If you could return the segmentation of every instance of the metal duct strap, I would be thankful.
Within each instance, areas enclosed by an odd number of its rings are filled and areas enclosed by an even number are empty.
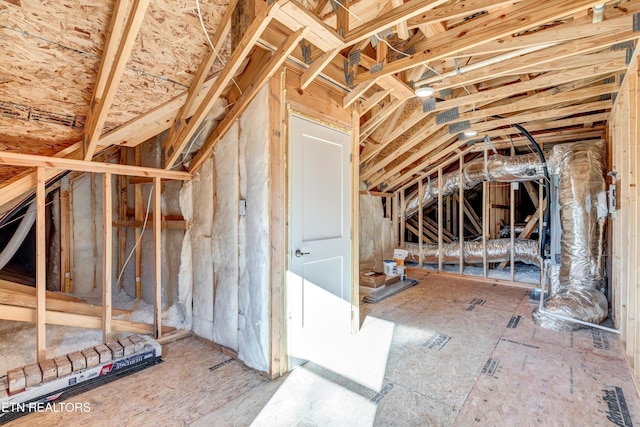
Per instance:
[[[607,317],[607,300],[603,293],[605,287],[604,264],[604,230],[607,211],[605,192],[604,163],[604,153],[602,143],[584,142],[555,146],[553,156],[556,170],[560,177],[559,197],[562,232],[561,245],[561,261],[558,292],[546,300],[542,313],[537,310],[533,313],[534,321],[539,325],[549,329],[568,331],[578,329],[581,325],[553,317],[555,313],[592,323],[599,323]]]
[[[516,239],[514,242],[514,257],[516,262],[522,262],[528,264],[540,266],[540,260],[537,241],[525,239]],[[486,241],[487,262],[502,262],[510,260],[511,250],[511,239],[496,239]],[[481,241],[472,241],[463,243],[463,262],[468,264],[483,263],[483,246]],[[460,242],[446,243],[442,245],[443,264],[459,264],[460,260]],[[422,250],[424,263],[431,264],[438,264],[438,245],[432,245],[424,244]],[[415,243],[405,243],[405,249],[409,251],[408,258],[415,261],[419,261],[420,251],[419,245]]]

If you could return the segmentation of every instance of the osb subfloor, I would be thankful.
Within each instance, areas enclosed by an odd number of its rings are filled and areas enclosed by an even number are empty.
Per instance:
[[[380,303],[362,306],[363,314],[394,323],[394,330],[381,389],[372,390],[312,362],[296,369],[288,375],[271,382],[235,361],[220,365],[230,358],[196,338],[185,338],[166,345],[162,364],[74,397],[69,401],[90,403],[91,413],[32,414],[8,424],[12,426],[126,425],[159,426],[359,426],[540,426],[630,425],[640,423],[640,402],[615,334],[587,329],[568,334],[544,330],[533,325],[530,315],[534,307],[523,289],[452,279],[413,270],[408,276],[422,279],[420,284]]]

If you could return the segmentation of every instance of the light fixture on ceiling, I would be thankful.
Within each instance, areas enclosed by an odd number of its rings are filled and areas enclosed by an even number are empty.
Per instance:
[[[478,135],[478,131],[474,129],[469,129],[463,132],[466,137],[474,137]]]
[[[435,89],[432,87],[427,85],[425,86],[421,86],[415,89],[415,95],[423,98],[431,96],[435,93]]]

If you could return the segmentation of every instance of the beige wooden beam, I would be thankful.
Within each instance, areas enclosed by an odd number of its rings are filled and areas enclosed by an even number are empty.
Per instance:
[[[396,25],[396,31],[398,38],[404,40],[408,40],[410,36],[406,20],[403,20]],[[391,2],[394,8],[401,7],[399,6],[403,5],[403,0],[391,0]]]
[[[360,135],[361,141],[365,138],[371,135],[378,125],[393,113],[404,104],[405,100],[399,99],[394,99],[392,102],[384,106],[379,112],[364,123],[360,128]],[[361,163],[371,158],[369,156],[366,160],[361,159]],[[367,136],[363,137],[363,134]]]
[[[269,82],[268,113],[269,127],[272,131],[268,133],[269,143],[269,177],[268,181],[270,229],[269,234],[269,241],[270,308],[270,335],[271,339],[270,360],[270,372],[272,377],[279,376],[288,371],[288,365],[286,332],[286,294],[285,289],[287,254],[287,215],[288,209],[286,201],[287,188],[286,171],[286,138],[281,137],[285,134],[286,103],[284,93],[286,73],[285,69],[281,69]]]
[[[423,159],[418,161],[417,165],[413,167],[408,171],[404,172],[399,176],[391,180],[385,187],[392,189],[400,186],[404,187],[408,182],[414,181],[411,176],[434,164],[442,155],[448,154],[458,149],[459,144],[452,144],[443,151],[438,153],[438,157],[433,157],[428,153],[424,153]],[[539,123],[532,123],[527,126],[527,131],[532,132],[557,128],[561,128],[583,123],[584,121],[593,120],[592,116],[587,116],[553,121],[546,121]],[[511,128],[505,129],[493,130],[485,133],[492,138],[502,136],[518,133]],[[476,150],[482,150],[482,147],[466,147],[463,152],[470,152]],[[565,131],[558,131],[563,133],[563,136],[575,134],[576,130],[569,130]],[[605,119],[609,114],[605,113],[598,118]],[[536,134],[535,137],[538,141],[541,137]],[[518,142],[515,137],[512,141]],[[586,136],[582,133],[581,138]],[[437,146],[432,149],[437,149]]]
[[[155,168],[131,166],[111,163],[93,162],[64,158],[60,158],[0,151],[0,164],[17,166],[32,167],[42,167],[65,170],[99,173],[109,172],[117,175],[136,176],[164,178],[174,180],[190,180],[192,177],[190,173],[165,170]]]
[[[316,59],[306,71],[302,74],[301,79],[301,89],[306,89],[312,82],[333,59],[340,53],[338,49],[333,50],[325,53],[320,57]]]
[[[93,329],[102,329],[102,321],[101,316],[91,316],[87,315],[47,310],[45,314],[46,318],[46,324],[68,326]],[[36,309],[31,308],[0,304],[0,319],[5,320],[36,323]],[[153,325],[122,320],[112,319],[112,327],[114,331],[148,334],[153,334]],[[166,326],[162,328],[164,333],[170,332],[175,330],[175,328]]]
[[[382,90],[377,92],[361,104],[359,105],[358,109],[360,116],[362,116],[372,109],[375,106],[383,99],[391,93],[393,92],[393,89],[386,90]]]
[[[381,31],[395,26],[431,10],[436,7],[447,3],[447,0],[411,0],[393,9],[388,13],[372,22],[365,24],[350,32],[345,41],[345,47],[366,39]]]
[[[162,219],[161,206],[161,198],[162,184],[160,178],[155,177],[152,190],[153,196],[153,231],[154,253],[154,338],[162,338],[162,279],[161,275],[162,271],[162,246],[161,223]]]
[[[190,169],[195,172],[210,156],[217,143],[225,134],[235,121],[242,113],[264,85],[282,65],[287,57],[306,33],[306,29],[304,28],[295,32],[289,36],[272,56],[268,63],[260,73],[254,79],[249,87],[245,90],[243,94],[236,102],[232,108],[206,141],[198,153],[190,163]]]
[[[103,307],[80,302],[68,301],[52,298],[47,295],[46,302],[47,310],[54,311],[59,311],[79,314],[83,314],[97,316],[102,316],[103,312]],[[35,294],[30,294],[22,292],[0,288],[0,304],[34,308],[37,306],[37,298]],[[113,315],[131,314],[131,310],[113,309]]]
[[[614,60],[609,62],[605,62],[595,67],[584,69],[573,69],[545,74],[530,80],[492,89],[485,90],[474,94],[459,97],[437,103],[435,111],[442,111],[457,107],[482,103],[505,98],[533,90],[551,87],[592,76],[594,77],[625,69],[624,61]]]
[[[103,308],[102,318],[103,342],[110,342],[112,329],[112,238],[113,234],[112,221],[112,174],[106,171],[103,175],[102,195],[103,193],[103,280],[102,284]]]
[[[70,292],[70,250],[69,252],[70,244],[71,215],[70,196],[70,183],[68,178],[62,180],[60,189],[59,198],[60,233],[60,292]]]
[[[36,203],[36,306],[35,314],[36,328],[36,360],[42,363],[46,358],[46,327],[45,323],[46,303],[46,241],[45,194],[45,171],[44,167],[37,167]]]
[[[360,314],[360,295],[359,291],[360,265],[359,261],[360,251],[360,241],[359,237],[360,223],[360,204],[359,189],[360,185],[359,172],[359,164],[358,160],[360,151],[358,130],[360,117],[355,108],[351,112],[352,116],[351,129],[352,129],[351,140],[351,171],[350,175],[351,185],[351,198],[352,202],[351,211],[351,265],[351,295],[352,333],[357,333],[360,329],[362,320]]]
[[[0,280],[0,290],[5,290],[13,292],[17,292],[36,297],[38,291],[33,287],[1,279]],[[82,299],[50,291],[46,291],[45,295],[47,300],[57,300],[62,301],[75,302],[86,303],[86,301]]]
[[[84,160],[91,160],[95,152],[103,127],[128,61],[150,0],[134,0],[126,22],[122,36],[117,45],[117,50],[113,53],[117,37],[116,33],[121,27],[121,18],[125,13],[128,1],[116,1],[106,48],[98,75],[97,83],[94,91],[84,129],[83,142]]]
[[[190,111],[192,107],[197,106],[197,99],[207,76],[216,59],[228,35],[231,28],[231,19],[237,4],[239,0],[232,0],[227,6],[225,11],[216,29],[216,33],[211,41],[212,45],[200,65],[194,77],[187,93],[187,98],[184,104],[180,109],[172,123],[185,123],[190,116]],[[166,167],[171,168],[177,161],[182,151],[174,150],[173,154],[166,158]],[[163,147],[166,152],[169,147],[165,140]]]
[[[189,227],[189,221],[183,220],[162,220],[161,223],[161,229],[178,230],[187,230]],[[117,220],[113,222],[113,227],[122,228],[141,228],[145,222],[142,220]],[[150,219],[146,222],[149,224],[153,224],[154,220]]]
[[[543,30],[520,35],[516,37],[507,36],[472,48],[466,48],[456,53],[455,56],[462,57],[484,55],[516,50],[547,43],[551,40],[559,42],[574,40],[598,34],[611,34],[621,29],[620,23],[617,19],[627,16],[629,17],[640,11],[640,3],[634,0],[619,8],[607,7],[605,11],[605,19],[602,23],[593,24],[590,17],[575,19]]]
[[[276,13],[276,19],[280,22],[288,27],[290,31],[296,32],[306,27],[309,29],[304,38],[325,52],[344,47],[344,43],[343,38],[316,16],[301,5],[295,0],[288,0],[282,2],[281,8]]]
[[[569,3],[563,0],[542,0],[534,4],[526,2],[520,3],[493,14],[488,14],[456,27],[455,31],[442,33],[431,37],[428,42],[428,46],[423,50],[416,47],[417,53],[408,57],[395,61],[373,76],[356,76],[354,80],[355,84],[377,79],[385,75],[391,75],[411,68],[421,63],[425,63],[448,57],[459,51],[481,45],[488,42],[570,15],[593,4],[593,0],[577,0]]]
[[[479,67],[467,72],[461,69],[462,74],[455,74],[451,76],[445,76],[444,83],[438,85],[438,89],[452,88],[477,83],[487,79],[487,76],[496,76],[514,74],[524,71],[529,72],[540,71],[533,67],[541,66],[541,70],[548,71],[576,67],[593,66],[605,61],[624,56],[624,51],[617,52],[613,51],[598,55],[584,57],[583,55],[609,47],[613,44],[639,38],[640,34],[632,32],[631,23],[631,17],[628,17],[628,29],[611,34],[602,35],[598,34],[590,37],[538,50],[534,52],[517,56],[513,58],[503,57],[496,57],[496,62],[488,61],[486,66]],[[435,77],[416,82],[418,84],[426,84],[440,81],[440,77]],[[572,64],[572,60],[576,60],[577,64]]]
[[[250,24],[240,42],[223,68],[215,82],[206,93],[189,122],[176,122],[171,128],[163,146],[166,159],[177,159],[186,145],[195,133],[214,103],[219,97],[257,41],[264,30],[269,24],[280,7],[281,0],[279,0],[257,15],[255,20]],[[170,168],[169,161],[165,167]]]

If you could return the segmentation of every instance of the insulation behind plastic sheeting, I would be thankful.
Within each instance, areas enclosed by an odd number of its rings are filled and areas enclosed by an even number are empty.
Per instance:
[[[235,123],[217,145],[214,151],[215,173],[215,185],[213,189],[216,199],[213,216],[213,226],[212,233],[208,237],[212,239],[214,275],[207,277],[211,288],[216,288],[213,297],[213,341],[238,352],[238,314],[239,310],[238,293],[239,252],[238,217],[239,192],[239,181],[238,158],[239,154],[238,141],[239,133],[238,124]],[[198,199],[200,194],[196,193]]]
[[[169,307],[179,302],[179,271],[181,267],[181,254],[185,231],[181,230],[164,229],[162,231],[164,244],[162,253],[163,271],[163,282],[165,286],[163,294],[163,300],[165,307]],[[183,183],[179,181],[174,181],[163,184],[162,200],[162,215],[181,215],[180,200],[180,192]],[[184,314],[183,304],[179,304],[178,306]]]
[[[100,214],[102,210],[102,188],[100,179],[96,179],[95,191],[96,209],[95,227],[96,231],[95,240],[92,231],[92,225],[93,221],[91,209],[91,177],[88,173],[73,181],[72,180],[73,203],[72,207],[73,245],[73,280],[74,292],[84,294],[92,292],[94,288],[94,278],[102,278],[102,218]],[[97,245],[97,256],[94,256],[94,245]]]
[[[537,154],[518,155],[512,157],[495,154],[488,157],[486,166],[483,158],[476,159],[466,164],[463,169],[463,185],[465,190],[469,190],[484,181],[509,182],[534,180],[544,178],[543,168]],[[446,197],[459,191],[460,180],[459,170],[442,175],[442,196]],[[439,187],[438,178],[426,181],[424,189],[423,208],[437,202]],[[405,217],[409,217],[417,213],[419,206],[417,191],[407,199],[406,204]]]
[[[155,272],[153,260],[154,249],[154,240],[152,230],[153,224],[149,221],[140,243],[142,247],[142,263],[141,268],[142,272],[141,281],[142,299],[147,303],[153,304],[154,300],[155,278]],[[141,160],[142,166],[159,167],[161,163],[161,145],[166,136],[159,135],[154,139],[141,145]],[[161,280],[163,292],[162,293],[162,305],[166,308],[167,298],[167,288],[166,286],[167,268],[165,260],[166,250],[166,230],[163,230],[161,238],[162,242],[162,253],[161,257],[162,261]],[[153,185],[143,185],[142,191],[144,208],[146,209],[149,199],[151,194],[151,204],[149,210],[151,216],[153,209],[153,198],[152,194]]]
[[[191,231],[187,230],[184,234],[180,256],[180,266],[178,276],[178,303],[185,315],[185,328],[188,330],[193,330],[193,264]],[[193,186],[191,181],[186,181],[183,185],[180,191],[179,200],[180,208],[184,219],[191,222],[193,219]]]
[[[522,239],[516,239],[514,242],[514,253],[515,261],[533,265],[540,265],[540,260],[538,246],[538,242],[534,240]],[[496,239],[486,241],[487,262],[502,262],[510,260],[511,250],[511,239]],[[474,241],[470,242],[464,242],[463,251],[463,262],[471,264],[483,262],[483,246],[481,241]],[[457,241],[453,243],[446,243],[442,245],[443,263],[448,264],[459,264],[460,258],[460,245]],[[423,245],[423,262],[429,264],[438,264],[438,245]],[[405,249],[409,251],[408,258],[414,261],[418,261],[420,253],[418,244],[414,243],[405,243]]]
[[[268,84],[258,94],[243,114],[240,124],[240,197],[246,201],[246,215],[240,217],[239,227],[240,241],[239,319],[238,342],[238,355],[248,366],[263,371],[268,371],[270,354],[269,339],[270,334],[269,325],[270,278],[269,235],[269,131],[268,114],[263,113],[268,110]]]
[[[604,166],[604,152],[602,143],[584,142],[554,146],[554,162],[560,179],[559,198],[562,230],[561,247],[561,265],[559,273],[560,286],[557,293],[545,301],[544,310],[593,323],[599,323],[606,318],[608,311],[606,298],[602,293],[604,286],[604,265],[603,260],[605,219],[602,193],[605,191]],[[533,315],[537,324],[550,329],[569,331],[579,328],[578,324],[564,321],[536,310]]]
[[[195,334],[213,341],[213,301],[214,279],[213,250],[212,244],[214,201],[213,179],[214,173],[212,160],[208,160],[203,165],[192,181],[193,201],[193,217],[190,229],[192,252],[193,309],[193,330]]]
[[[383,271],[383,260],[392,258],[394,246],[393,229],[393,225],[390,218],[384,218],[384,215],[381,197],[366,195],[360,195],[360,269],[363,271],[368,270]]]

